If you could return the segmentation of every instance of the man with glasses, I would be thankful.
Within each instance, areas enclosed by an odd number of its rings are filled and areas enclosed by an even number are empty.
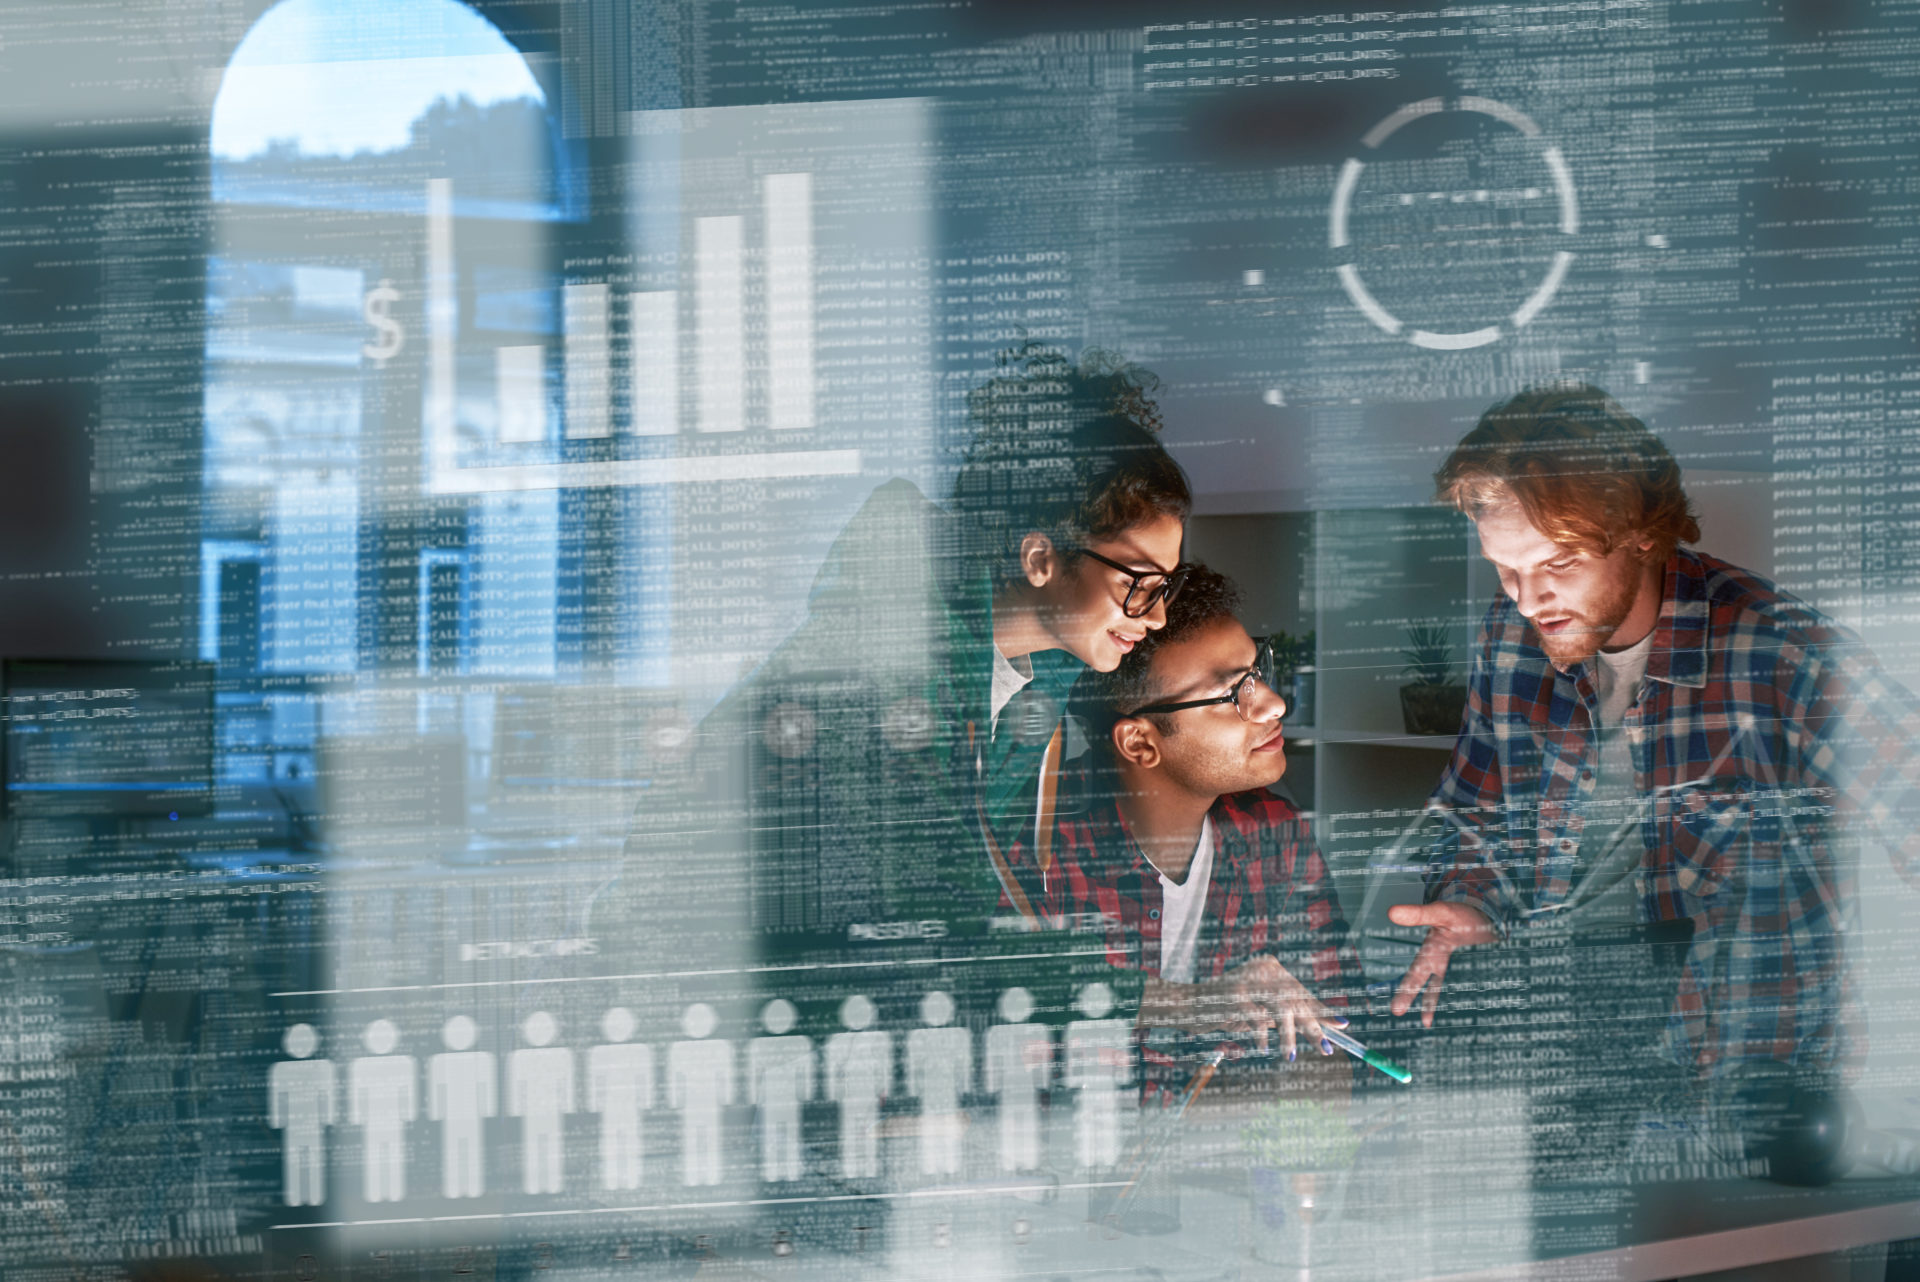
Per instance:
[[[1112,672],[1089,675],[1075,693],[1075,708],[1096,745],[1084,806],[1056,821],[1057,866],[1045,871],[1021,857],[1018,873],[1051,922],[1101,918],[1111,964],[1145,974],[1139,1024],[1203,1035],[1220,1031],[1249,1035],[1263,1051],[1277,1029],[1279,1054],[1292,1061],[1302,1046],[1331,1055],[1321,1025],[1342,1026],[1340,985],[1349,961],[1344,920],[1327,870],[1297,809],[1271,789],[1285,773],[1284,700],[1275,692],[1271,650],[1254,641],[1234,615],[1239,596],[1229,579],[1202,566],[1192,566],[1162,630],[1149,637]]]

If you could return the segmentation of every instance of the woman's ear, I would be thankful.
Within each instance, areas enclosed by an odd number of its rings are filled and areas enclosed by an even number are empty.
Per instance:
[[[1035,588],[1044,587],[1061,573],[1061,558],[1048,536],[1038,532],[1030,532],[1023,539],[1020,546],[1020,568],[1022,576],[1029,585]]]

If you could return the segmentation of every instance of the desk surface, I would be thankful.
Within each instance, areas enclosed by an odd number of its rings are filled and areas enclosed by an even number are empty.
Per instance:
[[[1521,1279],[1648,1282],[1817,1256],[1920,1236],[1920,1177],[1847,1181],[1824,1188],[1793,1187],[1758,1179],[1726,1177],[1594,1187],[1528,1187],[1524,1129],[1496,1097],[1456,1098],[1457,1110],[1442,1119],[1398,1109],[1400,1124],[1377,1131],[1335,1189],[1323,1184],[1314,1242],[1275,1242],[1287,1232],[1272,1208],[1263,1208],[1231,1141],[1241,1107],[1216,1108],[1194,1118],[1182,1145],[1178,1233],[1136,1240],[1158,1266],[1183,1253],[1216,1258],[1237,1237],[1245,1264],[1292,1264],[1301,1280],[1419,1278],[1434,1282],[1517,1282]]]
[[[1429,1282],[1499,1282],[1608,1279],[1612,1282],[1647,1282],[1798,1259],[1920,1236],[1920,1182],[1904,1179],[1847,1184],[1823,1189],[1792,1188],[1745,1180],[1642,1187],[1640,1220],[1628,1230],[1639,1242],[1610,1249],[1468,1272],[1434,1275]]]

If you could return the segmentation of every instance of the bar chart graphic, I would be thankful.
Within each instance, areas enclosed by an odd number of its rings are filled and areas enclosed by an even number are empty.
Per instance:
[[[458,195],[449,179],[428,179],[424,231],[426,359],[422,411],[428,492],[442,495],[818,476],[853,476],[863,470],[862,446],[839,425],[874,411],[849,412],[854,393],[835,403],[831,368],[889,368],[889,381],[905,390],[923,382],[925,355],[901,344],[916,326],[843,322],[838,333],[822,311],[823,292],[894,288],[902,308],[920,307],[902,265],[926,262],[925,104],[841,103],[636,113],[631,227],[637,272],[567,273],[558,284],[556,349],[522,341],[493,347],[489,356],[491,415],[463,422],[463,377],[476,339],[461,330]],[[886,416],[897,432],[926,431],[930,408],[905,403]],[[606,442],[599,450],[568,449],[576,442]]]

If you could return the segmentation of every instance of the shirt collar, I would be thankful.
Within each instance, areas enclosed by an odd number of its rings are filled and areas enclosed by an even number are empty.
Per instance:
[[[1024,655],[1011,660],[990,644],[990,669],[994,679],[1018,688],[1031,681],[1033,674],[1030,656]]]
[[[997,721],[1006,704],[1011,702],[1034,679],[1030,656],[1022,656],[1017,660],[1010,660],[995,647],[990,645],[989,674],[989,724],[997,728]]]
[[[1108,869],[1107,875],[1122,871],[1157,879],[1161,874],[1147,858],[1134,836],[1116,799],[1109,795],[1101,799],[1098,812],[1092,824],[1093,852],[1097,860]],[[1222,794],[1209,809],[1206,817],[1212,831],[1214,880],[1218,881],[1223,870],[1233,872],[1246,854],[1238,826],[1232,820],[1231,794]]]
[[[1653,644],[1647,667],[1647,677],[1677,686],[1700,688],[1706,685],[1710,613],[1707,569],[1698,555],[1688,550],[1677,548],[1664,569],[1662,607],[1653,634]]]

